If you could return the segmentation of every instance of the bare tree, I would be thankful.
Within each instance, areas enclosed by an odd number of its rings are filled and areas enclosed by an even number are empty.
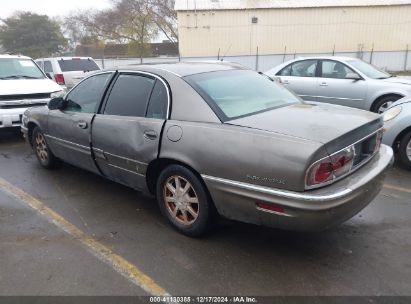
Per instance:
[[[143,57],[146,52],[148,43],[161,32],[173,43],[177,43],[176,14],[173,9],[174,0],[112,0],[112,8],[97,12],[87,11],[80,12],[70,16],[66,19],[66,23],[72,22],[71,26],[81,28],[86,32],[107,41],[126,43],[137,46],[138,54],[142,63]]]

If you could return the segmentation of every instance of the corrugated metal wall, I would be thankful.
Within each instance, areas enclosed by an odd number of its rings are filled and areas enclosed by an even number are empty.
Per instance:
[[[408,43],[411,47],[411,5],[397,6],[318,8],[277,9],[241,10],[207,11],[178,11],[179,28],[180,56],[185,57],[218,56],[216,54],[233,56],[255,54],[258,46],[260,54],[283,54],[286,47],[286,53],[331,53],[335,46],[335,52],[344,52],[371,51],[372,47],[376,51],[396,51],[405,50]],[[258,17],[258,24],[251,24],[252,17]]]

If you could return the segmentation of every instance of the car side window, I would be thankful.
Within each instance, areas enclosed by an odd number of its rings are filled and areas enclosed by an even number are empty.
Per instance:
[[[50,61],[44,61],[44,67],[43,69],[45,73],[53,73],[52,65]]]
[[[41,61],[35,61],[38,66],[44,71],[43,64],[43,62]]]
[[[87,113],[95,113],[96,109],[102,98],[106,87],[111,77],[112,73],[106,73],[93,76],[83,81],[79,84],[68,94],[66,108],[65,106],[64,111],[76,112]]]
[[[341,79],[345,79],[346,75],[350,73],[355,73],[354,71],[349,68],[345,65],[339,62],[330,60],[323,60],[322,63],[322,78],[330,78]]]
[[[291,69],[292,65],[288,65],[288,66],[284,68],[278,73],[277,72],[277,76],[291,76]]]
[[[291,67],[290,75],[292,76],[299,77],[315,77],[316,75],[317,64],[317,60],[304,60],[292,64]]]
[[[104,113],[105,115],[111,115],[141,117],[145,117],[147,107],[153,87],[155,83],[155,79],[150,77],[134,74],[121,74],[114,85],[107,102]]]
[[[159,80],[156,80],[156,81],[149,103],[146,116],[148,118],[150,118],[165,119],[167,114],[168,104],[168,94],[167,89],[163,83]]]

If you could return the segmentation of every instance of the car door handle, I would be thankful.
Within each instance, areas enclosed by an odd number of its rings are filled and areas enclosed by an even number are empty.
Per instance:
[[[324,82],[320,83],[320,86],[328,86],[328,83]]]
[[[157,138],[157,132],[156,132],[153,130],[148,130],[144,132],[144,137],[148,139],[153,140]]]
[[[281,80],[281,83],[285,85],[289,84],[289,81],[287,80]]]
[[[78,127],[82,129],[87,129],[88,125],[87,122],[81,121],[80,120],[77,124]]]

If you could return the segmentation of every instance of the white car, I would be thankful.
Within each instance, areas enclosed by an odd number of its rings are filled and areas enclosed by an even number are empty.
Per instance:
[[[73,87],[89,74],[89,72],[100,70],[100,68],[94,60],[90,57],[56,57],[54,58],[42,58],[36,59],[36,62],[39,66],[46,74],[49,78],[53,80],[60,85],[68,88],[66,89],[71,89]]]
[[[394,102],[406,96],[411,95],[411,80],[406,78],[393,76],[385,72],[379,70],[373,66],[357,58],[343,57],[328,57],[313,57],[296,59],[282,64],[266,72],[265,74],[277,80],[293,91],[303,99],[309,101],[330,103],[372,111],[377,113],[381,113],[388,109]]]
[[[47,104],[51,97],[62,93],[62,88],[54,82],[49,79],[45,75],[34,62],[31,58],[23,56],[13,55],[0,55],[0,129],[17,127],[21,127],[22,117],[27,108]]]

